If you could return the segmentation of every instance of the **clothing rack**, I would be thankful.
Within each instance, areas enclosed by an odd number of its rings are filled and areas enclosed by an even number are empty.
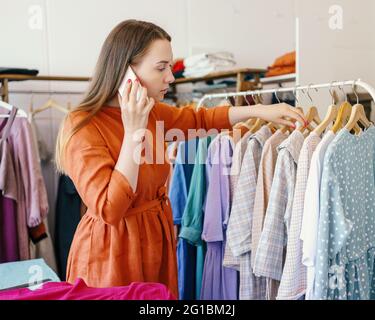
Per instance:
[[[350,86],[355,90],[353,90],[358,98],[355,88],[359,87],[366,90],[371,96],[374,102],[375,100],[375,88],[360,79],[356,80],[342,81],[340,82],[334,81],[330,83],[320,84],[313,84],[305,86],[295,86],[283,88],[272,89],[268,89],[249,91],[235,92],[227,93],[209,94],[202,97],[197,105],[197,110],[201,107],[204,101],[208,99],[221,98],[237,97],[241,96],[241,97],[265,94],[268,93],[275,93],[277,94],[283,92],[293,92],[314,89],[328,88],[331,89],[334,87],[343,87]]]
[[[5,108],[5,109],[10,111],[15,107],[5,102],[1,101],[0,102],[0,107]],[[16,116],[18,117],[22,117],[27,118],[27,115],[25,111],[21,109],[17,109],[17,113]],[[9,116],[9,114],[0,114],[0,118],[8,118]]]
[[[8,92],[12,94],[40,94],[57,95],[61,94],[62,95],[81,95],[85,93],[84,91],[56,91],[38,90],[9,90]]]
[[[0,82],[1,86],[0,89],[0,94],[3,102],[9,102],[9,81],[22,81],[26,80],[31,81],[58,81],[81,82],[86,82],[92,79],[88,77],[79,77],[57,76],[32,76],[28,75],[8,74],[0,74]]]

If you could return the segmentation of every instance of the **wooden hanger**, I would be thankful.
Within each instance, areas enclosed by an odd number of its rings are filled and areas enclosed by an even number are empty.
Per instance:
[[[319,125],[321,122],[318,112],[317,108],[313,106],[311,107],[310,107],[306,115],[306,119],[309,124],[307,127],[303,126],[301,126],[298,130],[306,136],[315,129],[310,125],[310,124],[314,122],[315,124]]]
[[[298,129],[302,134],[303,132],[306,138],[308,134],[314,130],[314,129],[310,124],[314,122],[315,124],[319,125],[321,122],[317,108],[314,106],[311,106],[308,111],[305,117],[308,124],[307,126],[302,126]],[[306,94],[310,101],[311,101],[311,105],[315,104],[314,103],[313,100],[310,95],[309,92],[311,84],[310,84],[307,89],[307,90]],[[305,94],[304,90],[301,90],[303,94]],[[318,91],[316,88],[314,90]]]
[[[240,129],[241,131],[241,137],[251,129],[254,124],[255,124],[256,120],[255,118],[249,118],[247,121],[238,123],[233,126],[233,129]],[[230,131],[228,132],[231,137],[233,137],[233,131]],[[245,96],[245,100],[249,107],[250,106],[251,106],[246,98]],[[227,101],[230,101],[228,98]],[[230,104],[231,106],[233,105],[231,104]],[[236,144],[236,141],[235,142]]]
[[[358,123],[361,123],[365,128],[369,128],[372,124],[367,118],[364,108],[362,104],[355,104],[357,105],[353,106],[349,120],[345,126],[345,129],[349,131],[353,130]]]
[[[332,132],[336,134],[339,130],[343,128],[344,124],[345,124],[347,119],[349,118],[351,113],[352,107],[349,102],[345,101],[345,102],[341,104],[340,108],[339,108],[335,123],[331,129]]]
[[[330,124],[334,122],[338,114],[338,108],[337,106],[332,104],[332,105],[329,106],[327,113],[324,119],[313,131],[313,132],[319,136],[323,133]]]
[[[267,125],[267,127],[272,131],[270,132],[275,133],[278,129],[282,128],[276,124],[272,122],[269,122]]]
[[[336,104],[336,102],[338,99],[336,91],[332,91],[332,86],[333,80],[329,89],[329,92],[332,98],[332,102],[331,104],[328,108],[328,110],[324,119],[321,123],[321,124],[316,127],[313,131],[313,132],[319,136],[323,135],[322,134],[327,128],[330,124],[334,122],[337,117],[338,113],[338,108]]]
[[[244,122],[240,122],[234,125],[233,127],[234,129],[238,129],[242,127],[246,127],[250,130],[253,125],[255,124],[256,120],[257,119],[251,118],[249,119],[248,120]]]
[[[287,125],[281,125],[279,128],[282,133],[284,134],[288,132],[290,133],[294,131],[294,129]],[[278,103],[282,103],[281,102],[278,96],[278,90],[275,91],[275,96],[278,102]],[[289,121],[291,121],[295,124],[296,121],[295,120],[288,117],[284,118]],[[298,103],[298,101],[294,90],[294,96],[297,103]],[[302,111],[303,113],[303,109],[300,107],[295,107],[298,109]]]
[[[258,118],[250,130],[252,134],[258,131],[266,122],[265,120]],[[264,103],[263,102],[262,97],[259,93],[258,95],[252,95],[252,97],[255,103],[260,104]],[[271,122],[270,121],[267,125],[269,129],[273,132],[275,132],[278,128],[276,125]],[[280,100],[278,98],[277,94],[275,93],[277,98],[280,104]]]
[[[291,133],[296,129],[294,129],[291,127],[287,125],[282,125],[280,129],[282,133],[286,133],[287,132]],[[285,119],[292,122],[294,125],[297,121],[294,119],[292,119],[288,117],[285,118]],[[303,113],[303,111],[302,107],[294,107],[299,110]]]
[[[285,134],[286,133],[292,133],[294,130],[295,129],[287,125],[283,125],[280,127],[280,131]],[[295,120],[288,117],[285,118],[285,119],[294,123],[295,123]]]
[[[235,131],[231,131],[227,132],[233,139],[234,143],[237,144],[237,143],[251,128],[255,123],[256,119],[252,118],[250,118],[245,122],[241,122],[236,124],[233,128],[233,129],[240,130],[240,135],[236,134],[235,136],[233,133]]]
[[[37,114],[50,108],[54,108],[64,113],[68,113],[69,111],[68,109],[62,106],[57,103],[52,99],[49,99],[47,102],[40,107],[36,109],[31,111],[31,115],[33,116]]]
[[[337,134],[338,131],[344,127],[350,117],[352,112],[352,108],[351,104],[347,101],[346,101],[340,106],[336,120],[331,130],[333,133]],[[357,122],[354,126],[355,133],[357,134],[361,131],[359,126]]]
[[[258,131],[265,122],[263,119],[258,118],[250,130],[251,133],[254,133]]]

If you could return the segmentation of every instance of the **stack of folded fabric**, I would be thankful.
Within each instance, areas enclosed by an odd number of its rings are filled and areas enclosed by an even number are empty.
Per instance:
[[[230,69],[236,65],[233,54],[229,52],[219,52],[215,53],[209,53],[211,54],[204,53],[191,56],[184,59],[184,63],[185,69],[184,74],[183,72],[184,77],[200,77],[216,71],[224,71]]]
[[[184,59],[177,59],[176,61],[175,59],[172,70],[173,74],[176,79],[178,78],[182,78],[183,77],[183,73],[185,69],[184,63]]]
[[[296,71],[296,52],[294,51],[289,53],[288,53],[276,59],[273,65],[269,67],[267,73],[266,72],[266,77],[277,76],[287,74],[295,73]]]
[[[4,67],[0,67],[0,74],[12,74],[25,75],[36,76],[39,72],[39,70],[33,69],[20,68]]]

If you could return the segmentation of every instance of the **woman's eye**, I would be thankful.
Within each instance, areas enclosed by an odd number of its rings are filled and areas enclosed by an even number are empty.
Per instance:
[[[157,69],[161,72],[165,70],[165,68],[161,68],[163,69]]]

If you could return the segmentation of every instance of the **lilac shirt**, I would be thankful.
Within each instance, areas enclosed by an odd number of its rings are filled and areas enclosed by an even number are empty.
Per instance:
[[[223,266],[223,261],[226,238],[225,234],[229,218],[230,206],[230,173],[233,149],[233,140],[228,136],[220,135],[210,144],[206,165],[208,186],[207,191],[202,239],[207,242],[207,251],[204,266],[201,295],[201,300],[234,300],[238,299],[238,286],[237,282],[238,272]]]

